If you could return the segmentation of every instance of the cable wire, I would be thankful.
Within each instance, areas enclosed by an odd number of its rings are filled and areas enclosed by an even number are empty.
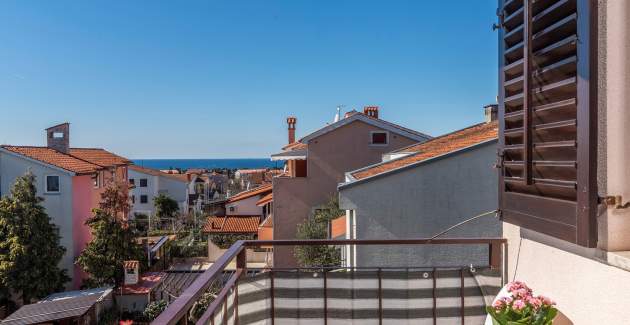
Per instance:
[[[485,216],[488,215],[493,214],[497,215],[498,211],[498,210],[494,209],[496,210],[486,212],[475,216],[465,220],[452,226],[437,234],[430,238],[430,240],[436,239],[438,237],[460,226],[469,222]]]

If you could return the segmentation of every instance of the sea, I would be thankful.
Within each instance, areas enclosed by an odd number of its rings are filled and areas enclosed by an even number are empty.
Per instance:
[[[284,162],[280,161],[272,161],[268,158],[243,158],[239,159],[139,159],[133,160],[134,164],[144,167],[163,170],[166,169],[189,169],[193,168],[218,169],[245,169],[268,168],[281,168],[284,166]]]

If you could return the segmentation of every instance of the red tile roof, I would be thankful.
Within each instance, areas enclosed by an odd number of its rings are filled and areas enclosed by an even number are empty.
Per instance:
[[[265,184],[251,190],[241,192],[229,198],[228,199],[229,204],[230,203],[242,200],[253,197],[259,195],[265,195],[270,192],[272,191],[272,184]]]
[[[282,149],[286,151],[291,150],[297,150],[306,149],[307,147],[307,145],[303,143],[298,141],[299,142],[294,142],[289,144],[282,148]]]
[[[122,289],[122,295],[144,295],[148,294],[158,285],[159,285],[164,277],[164,273],[158,272],[148,272],[143,274],[142,274],[137,284],[129,285],[124,285]]]
[[[48,147],[24,146],[19,146],[1,145],[2,148],[17,154],[54,166],[78,174],[90,174],[104,168],[102,166],[95,164],[68,154],[63,153]]]
[[[142,173],[155,176],[160,176],[180,181],[184,182],[188,182],[189,180],[189,175],[183,174],[173,174],[165,173],[159,170],[148,168],[143,167],[135,165],[130,165],[129,168],[131,170]]]
[[[256,205],[259,206],[263,206],[267,204],[268,203],[273,201],[273,192],[264,196],[258,201],[257,201]]]
[[[205,233],[257,233],[260,222],[261,216],[250,216],[232,215],[230,216],[212,216],[207,218],[203,231]]]
[[[73,156],[98,165],[106,167],[114,167],[123,165],[127,165],[131,164],[131,161],[125,158],[112,153],[103,149],[97,148],[70,148],[69,153]]]
[[[498,130],[498,122],[492,122],[490,123],[482,123],[438,137],[434,138],[422,143],[398,150],[400,152],[410,152],[414,153],[408,156],[383,163],[351,173],[355,179],[362,179],[406,166],[418,162],[462,149],[477,144],[497,138]]]
[[[133,269],[139,266],[139,261],[135,260],[131,260],[129,261],[124,261],[123,263],[123,267],[126,269]]]

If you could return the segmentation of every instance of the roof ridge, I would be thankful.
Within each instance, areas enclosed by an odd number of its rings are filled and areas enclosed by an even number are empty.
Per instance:
[[[107,167],[86,160],[76,156],[69,153],[65,153],[54,148],[47,146],[25,146],[5,145],[0,146],[4,148],[8,147],[23,148],[28,148],[47,149],[59,154],[62,155],[73,158],[92,165],[97,166],[103,169]],[[47,162],[44,162],[51,165],[55,165]],[[20,153],[17,153],[24,156],[27,156]],[[61,167],[60,168],[68,170],[68,169]],[[36,158],[31,158],[34,159]],[[38,160],[40,159],[35,159]]]
[[[450,135],[452,135],[469,129],[488,124],[487,122],[482,122],[460,129],[456,130],[443,134],[439,136],[433,137],[423,142],[419,142],[391,152],[393,153],[406,152],[405,149],[408,149],[412,147],[418,146],[429,143],[432,143],[436,141],[444,138]]]

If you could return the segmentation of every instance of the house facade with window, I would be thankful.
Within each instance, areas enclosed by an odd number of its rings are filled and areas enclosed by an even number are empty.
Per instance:
[[[74,261],[91,239],[90,229],[84,222],[92,216],[92,209],[98,207],[101,194],[112,181],[120,181],[121,176],[126,178],[127,167],[130,162],[124,158],[102,149],[94,148],[69,148],[69,125],[65,123],[46,130],[47,138],[47,146],[20,146],[4,145],[0,146],[0,196],[10,195],[10,189],[17,178],[30,171],[35,177],[37,195],[43,198],[42,204],[51,220],[59,229],[61,238],[60,244],[67,250],[59,265],[67,271],[72,280],[68,287],[79,288],[83,275],[79,267],[74,265]]]
[[[297,141],[295,136],[297,119],[293,117],[287,118],[289,143],[281,153],[272,155],[272,159],[286,161],[285,172],[273,180],[273,239],[294,239],[298,225],[311,215],[316,207],[325,203],[337,193],[337,185],[345,180],[345,172],[380,162],[383,154],[431,139],[428,135],[412,130],[384,120],[379,117],[379,108],[366,106],[363,112],[354,111]],[[274,267],[296,266],[292,248],[278,246],[274,251]]]
[[[131,215],[134,216],[138,214],[142,214],[151,217],[155,214],[154,198],[163,194],[177,201],[180,213],[184,214],[188,213],[189,208],[188,204],[189,192],[190,175],[184,174],[169,174],[162,171],[134,165],[129,167],[128,181],[131,185],[130,196],[132,206]]]
[[[534,289],[556,299],[562,318],[553,324],[625,324],[630,317],[626,302],[630,300],[630,208],[630,161],[627,154],[630,149],[629,107],[630,77],[630,5],[628,1],[605,0],[599,1],[576,0],[566,1],[501,1],[499,5],[499,123],[499,201],[504,235],[509,241],[507,264],[509,278],[525,281]]]
[[[346,211],[346,215],[331,222],[331,238],[338,238],[341,225],[346,239],[399,239],[430,238],[462,222],[466,223],[443,234],[438,238],[501,238],[501,223],[496,217],[498,179],[495,165],[498,125],[496,121],[491,119],[491,110],[487,110],[490,114],[485,122],[443,135],[415,145],[384,155],[384,162],[346,173],[346,182],[339,186],[340,208]],[[452,266],[466,264],[481,265],[487,258],[487,246],[443,246],[439,247],[389,246],[346,246],[342,251],[343,259],[347,267],[420,267],[429,265]],[[484,217],[465,222],[469,218],[485,213]],[[395,154],[401,157],[394,159],[389,159]]]

